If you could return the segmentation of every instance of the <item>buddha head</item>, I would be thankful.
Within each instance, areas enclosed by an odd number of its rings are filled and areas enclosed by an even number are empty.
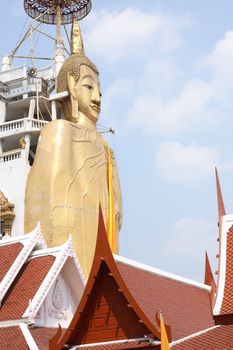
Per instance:
[[[84,54],[81,33],[77,22],[73,23],[72,38],[71,42],[72,44],[72,54],[64,63],[59,73],[57,81],[57,91],[60,92],[68,91],[69,95],[62,102],[65,116],[69,121],[76,123],[84,122],[89,123],[95,126],[100,113],[101,101],[101,97],[99,79],[99,73],[96,67]]]

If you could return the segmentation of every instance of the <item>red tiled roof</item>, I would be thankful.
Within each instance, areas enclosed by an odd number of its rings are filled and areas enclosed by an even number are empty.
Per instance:
[[[185,340],[185,341],[171,347],[172,350],[228,350],[233,350],[233,325],[224,325],[215,328],[195,337]]]
[[[0,282],[1,282],[8,271],[23,248],[23,244],[18,242],[16,243],[14,243],[0,246],[0,267],[1,265],[0,272]]]
[[[46,276],[52,265],[55,259],[53,256],[44,256],[40,257],[34,258],[28,262],[24,265],[11,286],[3,300],[0,310],[0,321],[11,320],[17,319],[21,318],[28,307],[30,298],[32,300],[35,294]]]
[[[64,335],[61,337],[59,329],[55,337],[50,340],[50,350],[56,350],[63,349],[68,343],[69,347],[83,344],[97,343],[102,341],[123,340],[130,338],[143,338],[145,334],[152,334],[154,338],[160,338],[160,333],[153,323],[147,317],[137,303],[129,291],[118,269],[109,246],[102,212],[100,207],[96,249],[93,263],[88,281],[80,302],[72,320]]]
[[[56,333],[57,332],[57,328],[48,328],[42,327],[44,328],[31,328],[30,331],[37,345],[40,350],[48,350],[49,346],[49,339],[53,337]]]
[[[225,282],[223,299],[220,314],[229,314],[233,313],[233,228],[230,228],[230,229],[227,235],[227,241],[226,262],[226,275]]]
[[[8,327],[4,328],[0,328],[0,346],[1,350],[29,350],[29,348],[23,335],[19,327]]]
[[[209,291],[189,284],[147,271],[132,266],[119,261],[116,261],[120,272],[127,286],[135,299],[148,318],[155,324],[155,315],[157,311],[162,311],[165,322],[171,326],[172,339],[176,340],[210,327],[214,326],[214,320],[212,316],[212,312],[209,297]]]

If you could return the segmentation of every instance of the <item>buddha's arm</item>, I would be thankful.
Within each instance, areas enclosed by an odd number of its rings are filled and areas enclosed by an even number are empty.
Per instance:
[[[44,230],[48,232],[51,222],[53,208],[59,203],[61,198],[64,198],[64,193],[66,189],[67,180],[70,171],[69,167],[71,163],[70,159],[71,155],[70,149],[71,150],[70,144],[72,139],[69,122],[60,120],[47,124],[42,131],[36,154],[35,160],[28,178],[26,190],[25,203],[25,229],[27,233],[34,228],[38,221],[40,221]]]

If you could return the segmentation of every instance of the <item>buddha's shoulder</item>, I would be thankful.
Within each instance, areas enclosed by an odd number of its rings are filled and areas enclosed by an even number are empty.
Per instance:
[[[84,141],[87,142],[95,142],[99,143],[99,141],[102,145],[103,141],[102,137],[100,134],[97,130],[89,129],[78,124],[73,123],[66,120],[60,120],[62,119],[58,120],[52,121],[47,124],[44,127],[41,134],[42,138],[48,137],[51,138],[55,137],[55,135],[60,135],[60,137],[64,136],[65,137],[69,137],[71,141],[78,142]]]
[[[60,134],[72,132],[72,126],[70,122],[66,120],[58,119],[60,120],[55,120],[50,122],[43,127],[42,131],[42,135],[52,134],[50,135],[52,136],[58,133]]]

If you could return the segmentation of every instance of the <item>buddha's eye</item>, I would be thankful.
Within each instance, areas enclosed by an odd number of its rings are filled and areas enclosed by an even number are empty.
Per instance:
[[[93,86],[89,84],[85,84],[82,86],[84,86],[90,90],[94,89],[93,88]]]

